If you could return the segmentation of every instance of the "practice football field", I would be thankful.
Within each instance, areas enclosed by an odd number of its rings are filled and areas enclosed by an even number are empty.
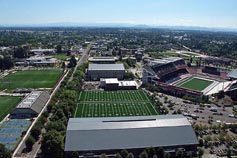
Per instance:
[[[152,115],[156,115],[158,114],[153,105],[146,94],[143,91],[139,90],[131,90],[133,91],[127,90],[129,91],[85,91],[81,92],[79,97],[79,101],[75,115],[75,117],[109,117],[130,116],[137,116]]]
[[[17,104],[18,103],[20,102],[21,98],[22,97],[18,97],[4,96],[0,96],[0,121],[8,115],[6,114],[10,114],[8,113],[12,111],[10,110],[13,110]]]
[[[183,82],[181,82],[177,84],[176,85],[176,86],[186,88],[193,90],[200,91],[200,92],[206,88],[214,82],[215,81],[204,80],[206,79],[196,78],[193,77]]]
[[[7,75],[7,76],[0,80],[0,89],[7,89],[26,88],[52,88],[56,83],[62,74],[62,72],[61,71],[53,70],[27,70],[25,71],[18,71],[12,74]]]

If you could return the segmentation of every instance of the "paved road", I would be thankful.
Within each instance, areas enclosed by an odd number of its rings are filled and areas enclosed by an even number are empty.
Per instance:
[[[88,56],[89,58],[89,54],[91,47],[91,46],[90,44],[87,48],[87,50],[83,53],[81,57],[77,63],[77,64],[73,72],[73,74],[70,79],[69,80],[70,82],[73,78],[73,75],[74,75],[78,67],[79,65],[80,67],[83,63],[87,62]]]

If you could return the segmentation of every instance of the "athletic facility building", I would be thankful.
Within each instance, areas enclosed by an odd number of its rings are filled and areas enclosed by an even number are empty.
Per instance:
[[[33,91],[22,100],[13,111],[10,115],[11,118],[16,119],[30,118],[37,117],[38,115],[41,111],[45,105],[48,100],[50,96],[49,92],[45,91]]]
[[[118,59],[116,57],[102,56],[100,57],[91,57],[87,60],[90,62],[97,64],[114,64]]]
[[[106,90],[136,90],[138,86],[136,82],[137,81],[120,81],[116,78],[110,78],[106,79],[102,78],[100,80],[100,87],[105,89]]]
[[[90,157],[94,157],[95,155],[99,155],[103,153],[108,154],[114,154],[122,150],[122,149],[126,149],[131,152],[135,155],[139,155],[145,148],[152,147],[156,148],[160,147],[164,147],[165,152],[175,153],[176,149],[183,149],[183,151],[188,152],[196,153],[197,149],[198,141],[194,131],[189,121],[182,115],[160,115],[156,116],[143,116],[129,117],[85,118],[71,118],[68,123],[66,135],[65,150],[68,157],[72,152],[77,151],[79,152],[80,156],[90,155]]]
[[[89,66],[87,70],[86,71],[87,79],[90,80],[100,80],[100,78],[118,78],[120,80],[124,79],[125,69],[123,64],[89,64]]]

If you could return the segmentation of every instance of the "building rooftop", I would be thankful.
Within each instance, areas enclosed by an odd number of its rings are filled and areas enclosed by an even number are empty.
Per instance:
[[[136,81],[119,81],[119,86],[137,86],[137,85]]]
[[[154,147],[165,146],[187,145],[198,144],[196,136],[189,121],[185,117],[181,115],[158,115],[156,116],[147,116],[125,117],[98,118],[71,118],[68,123],[66,136],[65,151],[81,151],[102,150],[123,149],[144,148],[152,146]]]
[[[42,91],[34,91],[32,92],[19,103],[16,108],[30,108],[39,97],[41,95]]]
[[[99,57],[91,57],[87,60],[91,62],[104,62],[102,61],[107,62],[114,62],[118,59],[115,57],[106,57],[103,56]]]
[[[230,71],[227,76],[231,78],[237,79],[237,69],[233,69],[235,70]]]
[[[122,64],[89,64],[88,70],[125,70],[124,65]]]
[[[152,60],[149,62],[149,66],[160,65],[166,64],[180,60],[182,60],[182,58],[178,57],[167,57],[169,58],[165,58]]]

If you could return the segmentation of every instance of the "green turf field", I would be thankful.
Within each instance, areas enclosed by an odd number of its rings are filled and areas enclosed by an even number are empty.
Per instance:
[[[135,91],[136,90],[132,91],[87,91],[81,92],[79,97],[79,101],[75,115],[75,117],[101,117],[132,116],[156,115],[158,114],[148,97],[143,91],[139,90]]]
[[[7,114],[8,114],[14,109],[18,102],[19,103],[21,99],[21,97],[17,97],[5,96],[0,96],[0,121],[4,118],[5,118]]]
[[[213,83],[213,81],[205,80],[206,79],[194,78],[195,77],[191,78],[183,82],[181,82],[177,84],[176,85],[176,86],[190,89],[200,91],[204,90],[206,88]]]
[[[55,57],[57,59],[62,60],[66,60],[71,57],[64,54],[52,54],[54,55],[49,55]]]
[[[12,74],[8,75],[2,79],[0,81],[0,89],[7,89],[26,88],[52,88],[58,80],[62,74],[62,72],[61,71],[51,70],[27,70],[25,71],[18,71]]]

